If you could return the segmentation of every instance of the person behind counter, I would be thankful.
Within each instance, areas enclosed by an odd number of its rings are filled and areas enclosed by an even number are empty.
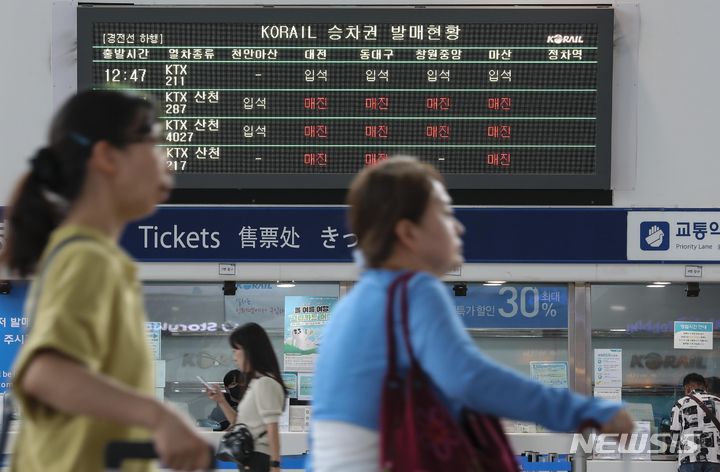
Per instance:
[[[672,407],[672,420],[670,430],[674,436],[679,436],[678,458],[679,472],[720,472],[720,429],[717,425],[720,418],[720,398],[706,391],[706,379],[698,373],[690,373],[683,378],[683,387],[685,395]]]
[[[705,377],[707,392],[712,395],[719,396],[720,394],[720,378],[714,376],[709,377]]]
[[[245,376],[239,369],[233,369],[225,374],[223,381],[225,387],[225,391],[224,395],[225,399],[230,406],[233,412],[234,412],[238,404],[243,397],[247,388]],[[210,412],[209,419],[214,421],[220,424],[216,431],[226,431],[231,425],[230,420],[226,416],[219,404]]]
[[[154,398],[153,362],[145,334],[145,312],[135,264],[117,243],[127,223],[152,214],[156,205],[167,198],[173,182],[157,145],[161,138],[153,104],[143,98],[111,91],[88,91],[75,95],[62,107],[52,123],[48,145],[38,151],[31,161],[31,170],[21,179],[10,205],[8,238],[2,261],[21,276],[37,273],[28,298],[30,319],[29,335],[15,362],[13,392],[22,412],[22,421],[10,464],[10,471],[37,472],[43,471],[68,472],[104,470],[103,451],[109,441],[154,439],[155,449],[164,463],[176,470],[198,470],[210,464],[209,447],[186,420]],[[151,463],[134,461],[129,471],[153,470]]]
[[[237,406],[237,410],[233,409],[219,388],[208,389],[208,395],[212,400],[216,401],[232,424],[243,423],[248,427],[254,439],[255,451],[245,469],[239,466],[239,470],[249,470],[253,472],[279,471],[280,459],[279,418],[284,408],[287,390],[282,381],[279,364],[268,335],[262,327],[255,323],[248,323],[235,329],[231,334],[229,339],[235,363],[239,370],[243,372],[248,382],[246,392]]]
[[[385,309],[388,287],[399,275],[409,271],[417,272],[408,282],[410,340],[420,364],[455,411],[462,405],[503,417],[537,423],[557,431],[576,431],[586,426],[599,426],[606,433],[629,433],[633,428],[631,417],[620,404],[581,396],[564,389],[549,388],[494,362],[477,349],[458,316],[448,291],[438,278],[462,263],[462,225],[455,217],[442,177],[434,168],[409,158],[394,158],[362,170],[352,183],[348,196],[350,229],[357,237],[367,268],[345,298],[339,302],[324,332],[315,371],[311,436],[311,469],[316,472],[371,472],[380,470],[379,427],[382,385],[387,368],[387,348],[385,330]],[[405,350],[399,349],[399,368],[402,373],[409,365]],[[395,333],[401,333],[399,317],[395,317]]]

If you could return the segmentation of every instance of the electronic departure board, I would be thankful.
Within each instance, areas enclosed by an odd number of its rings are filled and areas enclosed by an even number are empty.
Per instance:
[[[613,10],[609,8],[537,8],[359,7],[267,8],[249,7],[183,8],[79,6],[78,11],[78,87],[134,90],[157,100],[164,133],[163,151],[181,189],[345,189],[356,171],[398,154],[413,155],[435,166],[445,175],[449,189],[577,189],[606,190],[610,188],[610,154]]]

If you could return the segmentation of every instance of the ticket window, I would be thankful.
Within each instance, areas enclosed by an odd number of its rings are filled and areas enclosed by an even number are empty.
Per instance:
[[[340,288],[339,283],[312,283],[280,284],[264,282],[238,282],[229,286],[217,283],[171,283],[145,284],[144,289],[146,306],[149,322],[148,335],[156,353],[156,393],[158,397],[172,403],[195,420],[204,420],[210,416],[215,404],[208,399],[197,376],[211,383],[221,383],[225,374],[235,368],[229,338],[230,332],[237,326],[250,322],[257,322],[267,331],[279,361],[281,370],[284,369],[283,355],[284,345],[286,300],[295,300],[299,297],[319,297],[330,300],[339,298]],[[236,291],[232,294],[232,285]]]
[[[652,284],[614,285],[591,285],[592,346],[594,355],[596,349],[620,349],[622,374],[621,379],[621,389],[622,401],[627,402],[635,419],[650,422],[652,432],[666,432],[669,428],[672,405],[683,395],[682,378],[689,373],[696,372],[708,378],[718,375],[720,364],[720,356],[716,350],[708,349],[713,334],[696,331],[701,326],[691,326],[692,331],[679,346],[674,345],[674,321],[710,322],[714,326],[720,321],[720,285],[703,284],[698,287],[691,286],[689,297],[686,283],[665,285]],[[597,370],[603,368],[593,361],[592,377],[593,389],[607,381],[607,377],[599,380]],[[711,387],[716,389],[715,384],[711,378]],[[612,389],[603,392],[613,395]]]
[[[517,284],[481,283],[451,284],[447,287],[452,290],[457,315],[461,317],[470,335],[483,353],[499,363],[554,387],[568,388],[568,300],[569,286],[565,284]],[[543,428],[535,425],[506,421],[504,426],[508,432],[525,433],[544,432]]]

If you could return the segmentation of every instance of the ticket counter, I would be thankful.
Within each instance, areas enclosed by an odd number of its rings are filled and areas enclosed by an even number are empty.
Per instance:
[[[448,290],[453,294],[457,311],[480,350],[497,361],[545,383],[590,394],[599,392],[594,359],[597,350],[619,350],[619,384],[612,394],[623,400],[648,434],[667,433],[671,408],[681,393],[682,376],[695,371],[711,379],[719,369],[720,357],[715,350],[675,349],[672,321],[696,321],[718,323],[715,307],[720,306],[720,285],[702,284],[699,296],[687,296],[685,284],[584,284],[500,283],[490,284],[478,282],[448,283]],[[280,284],[266,281],[214,282],[145,282],[148,333],[156,358],[156,395],[190,416],[213,442],[218,440],[220,433],[214,432],[213,405],[196,376],[221,385],[224,374],[234,368],[228,334],[236,326],[253,320],[267,329],[287,381],[291,384],[291,399],[281,422],[283,456],[299,456],[308,451],[307,434],[312,415],[312,372],[299,372],[290,348],[320,340],[306,327],[298,329],[294,338],[286,316],[302,300],[321,300],[330,306],[350,288],[353,282],[304,282]],[[518,454],[526,452],[571,453],[572,435],[553,434],[536,425],[507,421],[503,422]],[[676,469],[676,456],[669,451],[650,450],[633,453],[632,471],[649,463],[655,471]],[[620,470],[622,457],[606,457],[590,454],[587,458],[587,471]],[[588,304],[575,303],[580,295],[587,297]],[[579,321],[584,321],[588,328],[582,332]],[[582,460],[576,460],[576,467],[582,467]],[[294,362],[290,369],[286,361]]]

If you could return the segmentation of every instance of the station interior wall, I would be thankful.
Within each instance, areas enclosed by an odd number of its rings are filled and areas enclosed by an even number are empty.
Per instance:
[[[611,2],[616,11],[614,74],[612,182],[614,207],[634,208],[717,208],[720,204],[720,188],[716,180],[720,172],[720,161],[714,155],[717,117],[720,101],[716,86],[720,66],[714,59],[716,20],[720,15],[720,3],[713,0],[639,0]],[[29,157],[43,142],[53,110],[72,90],[72,82],[58,77],[74,67],[75,57],[72,17],[57,13],[75,4],[69,0],[9,0],[3,3],[4,14],[0,16],[0,39],[5,46],[0,88],[2,106],[0,136],[4,149],[0,169],[0,206],[8,205],[15,181],[27,170]],[[593,264],[547,265],[520,264],[482,265],[468,264],[461,277],[477,280],[504,278],[511,280],[620,281],[640,281],[663,277],[668,280],[683,280],[682,267],[634,264],[597,266]],[[358,272],[349,264],[265,264],[244,266],[239,272],[247,274],[246,280],[270,280],[295,274],[300,279],[353,280]],[[178,273],[177,266],[166,264],[144,264],[142,273],[144,278],[161,279]],[[213,2],[157,1],[133,2],[160,5],[216,4],[229,5],[243,3],[218,0]],[[536,6],[544,2],[526,1],[459,2],[454,5],[513,4]],[[203,280],[216,278],[217,266],[192,266],[195,274],[207,273]],[[720,271],[709,266],[703,276],[707,281],[720,281]],[[392,2],[399,5],[442,4],[420,0]],[[598,2],[554,0],[551,4],[594,4]],[[271,2],[267,4],[303,5],[296,1]],[[339,2],[317,2],[331,6]]]

